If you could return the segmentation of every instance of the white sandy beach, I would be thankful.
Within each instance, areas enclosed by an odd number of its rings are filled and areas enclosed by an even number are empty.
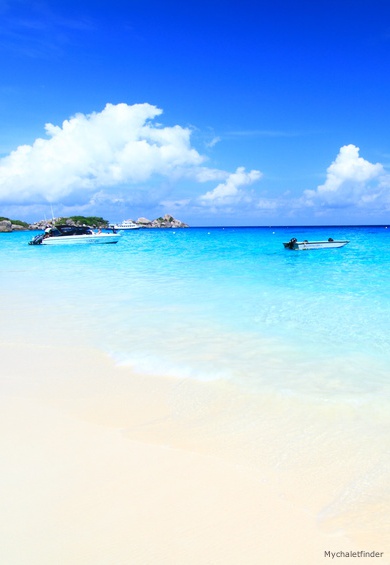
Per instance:
[[[289,432],[296,417],[287,399],[278,405],[273,399],[246,396],[223,382],[206,383],[133,374],[128,367],[116,367],[108,357],[95,350],[8,342],[1,347],[1,494],[2,506],[0,534],[1,562],[7,565],[103,565],[114,564],[225,565],[286,564],[313,565],[329,562],[323,551],[377,550],[386,554],[374,562],[389,563],[390,547],[387,535],[386,501],[364,500],[348,506],[348,512],[335,512],[332,505],[362,463],[355,434],[349,434],[348,427],[357,417],[351,410],[338,425],[344,428],[339,445],[321,444],[321,425],[317,430],[310,419],[302,419],[302,434],[306,436],[301,454],[289,449]],[[375,458],[376,446],[371,447]]]

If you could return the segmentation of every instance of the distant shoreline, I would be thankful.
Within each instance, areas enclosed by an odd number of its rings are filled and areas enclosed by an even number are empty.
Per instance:
[[[384,224],[326,224],[322,225],[282,225],[278,226],[270,225],[265,226],[253,225],[248,226],[240,225],[230,225],[210,226],[206,225],[198,226],[186,226],[187,229],[264,229],[278,229],[276,230],[285,229],[334,229],[338,228],[344,229],[351,228],[355,229],[360,228],[379,228],[388,229],[388,225]],[[27,227],[22,227],[5,230],[0,229],[0,233],[11,233],[23,231],[23,232],[30,231],[41,231],[45,228],[37,227],[30,227],[35,225],[31,224]],[[141,226],[141,229],[156,229],[157,226]],[[97,230],[98,226],[92,226]],[[160,226],[161,229],[164,229],[164,226]],[[51,225],[48,221],[46,225]],[[113,229],[108,227],[106,229]]]

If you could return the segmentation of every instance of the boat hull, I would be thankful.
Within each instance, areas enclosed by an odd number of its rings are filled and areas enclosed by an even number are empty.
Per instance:
[[[83,234],[81,235],[75,235],[52,237],[47,237],[42,240],[41,245],[86,245],[109,244],[114,244],[118,242],[121,234],[97,234],[93,235],[87,234]]]
[[[283,243],[284,247],[288,249],[297,250],[324,249],[325,248],[339,248],[345,246],[350,242],[347,240],[335,240],[333,241],[306,241],[298,242],[300,241]]]

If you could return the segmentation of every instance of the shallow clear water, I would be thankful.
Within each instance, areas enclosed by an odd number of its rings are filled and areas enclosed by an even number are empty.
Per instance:
[[[179,377],[178,385],[186,384],[183,379],[220,380],[201,389],[224,391],[225,383],[232,394],[232,405],[208,403],[217,409],[212,428],[220,439],[219,453],[229,444],[231,430],[240,441],[231,449],[261,470],[266,462],[280,482],[285,473],[287,484],[304,484],[309,499],[318,492],[328,492],[317,519],[337,534],[341,530],[358,539],[361,532],[372,532],[384,541],[390,526],[390,445],[390,370],[390,287],[388,281],[390,261],[390,230],[383,228],[270,228],[195,228],[178,230],[142,230],[125,234],[117,245],[63,247],[28,246],[32,233],[0,234],[0,271],[1,311],[0,340],[39,346],[45,364],[45,345],[93,346],[107,352],[117,362],[136,370],[140,378],[153,374]],[[345,238],[351,241],[345,248],[304,251],[284,250],[282,243],[294,237],[301,239]],[[185,413],[200,429],[205,408],[195,399],[186,400],[172,399],[172,420]]]
[[[269,390],[290,395],[309,395],[328,400],[337,399],[360,402],[387,394],[389,389],[390,334],[389,329],[390,286],[388,280],[390,261],[390,231],[383,227],[271,228],[197,228],[169,230],[142,230],[124,234],[117,245],[72,248],[27,246],[31,233],[0,234],[1,283],[4,309],[11,308],[17,318],[29,312],[42,323],[42,331],[55,335],[57,330],[66,327],[70,338],[88,342],[108,352],[119,363],[129,364],[140,371],[201,379],[228,379],[250,390]],[[282,242],[291,239],[350,239],[349,245],[339,249],[300,251],[284,250]]]

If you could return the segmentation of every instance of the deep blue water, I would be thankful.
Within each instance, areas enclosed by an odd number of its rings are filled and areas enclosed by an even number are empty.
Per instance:
[[[105,350],[119,362],[129,364],[141,371],[204,379],[229,379],[250,389],[273,388],[292,394],[310,394],[328,398],[387,394],[390,356],[390,286],[388,281],[390,262],[390,230],[385,227],[333,227],[323,228],[197,228],[169,230],[140,230],[124,234],[117,245],[65,248],[26,245],[33,233],[0,234],[1,289],[5,314],[17,316],[31,315],[54,335],[63,328],[79,339]],[[284,250],[282,242],[291,239],[350,239],[350,244],[340,249],[301,251]]]

